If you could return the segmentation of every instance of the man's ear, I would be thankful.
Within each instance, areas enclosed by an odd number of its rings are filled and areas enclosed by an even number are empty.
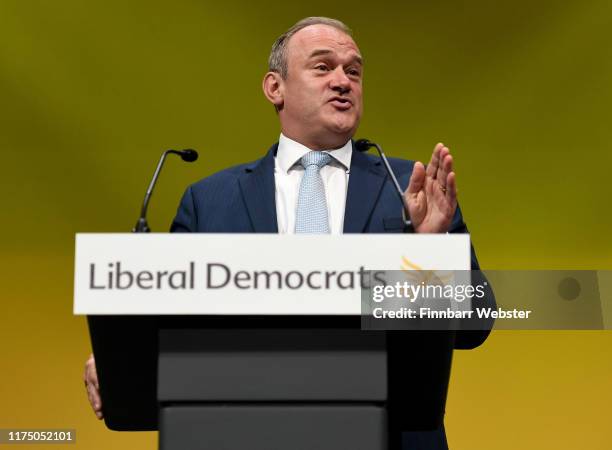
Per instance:
[[[262,85],[264,93],[266,97],[275,107],[277,111],[281,109],[283,105],[284,101],[284,81],[280,75],[276,72],[268,72],[264,77]]]

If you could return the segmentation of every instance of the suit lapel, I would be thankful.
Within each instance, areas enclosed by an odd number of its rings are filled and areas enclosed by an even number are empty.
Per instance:
[[[345,209],[344,226],[344,233],[360,233],[364,231],[368,220],[376,203],[385,180],[386,174],[380,160],[371,158],[362,153],[355,150],[353,145],[348,189]]]
[[[363,232],[385,181],[386,175],[381,163],[377,158],[371,158],[360,152],[356,151],[353,146],[353,152],[351,160],[349,183],[345,208],[344,227],[344,233],[358,233]],[[274,167],[274,158],[278,146],[276,142],[263,158],[247,166],[239,178],[239,184],[255,233],[278,233],[275,194]]]
[[[239,178],[239,183],[255,233],[277,233],[278,231],[275,199],[274,158],[278,144],[274,144],[263,158],[246,167],[244,172]]]

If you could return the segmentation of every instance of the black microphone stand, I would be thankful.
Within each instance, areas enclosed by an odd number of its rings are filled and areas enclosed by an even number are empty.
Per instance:
[[[192,162],[198,159],[198,153],[194,150],[190,149],[180,150],[175,150],[171,149],[163,152],[157,166],[151,181],[146,192],[141,210],[141,212],[136,224],[132,230],[132,232],[136,233],[151,232],[146,217],[148,206],[154,188],[164,163],[167,155],[172,153],[181,156],[182,159],[187,162]]]
[[[391,167],[385,154],[379,145],[366,139],[360,139],[355,142],[355,146],[358,151],[365,152],[371,147],[375,147],[395,188],[402,206],[402,216],[404,224],[404,231],[407,232],[414,233],[414,228],[408,212],[404,202],[404,196],[398,181]]]

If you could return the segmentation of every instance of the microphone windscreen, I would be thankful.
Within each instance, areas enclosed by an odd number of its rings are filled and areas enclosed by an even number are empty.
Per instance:
[[[372,143],[369,140],[365,139],[360,139],[354,142],[354,143],[356,150],[360,152],[364,152],[368,151],[369,148],[372,147]]]
[[[198,158],[198,152],[192,149],[185,149],[180,152],[181,156],[182,159],[187,162],[193,162],[197,160]]]

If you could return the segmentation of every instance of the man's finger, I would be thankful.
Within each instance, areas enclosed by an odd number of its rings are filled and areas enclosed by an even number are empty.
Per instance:
[[[94,364],[91,368],[90,370],[89,377],[89,381],[94,385],[96,389],[99,389],[99,384],[97,375],[97,371]]]
[[[448,174],[453,170],[453,160],[452,156],[449,152],[444,158],[440,165],[441,170],[439,172],[437,179],[442,188],[446,188]]]
[[[91,392],[89,388],[89,385],[87,385],[86,388],[87,392],[88,400],[90,404],[94,410],[95,413],[94,402],[93,397]]]
[[[439,162],[436,175],[435,177],[439,184],[444,188],[446,184],[446,178],[447,172],[445,172],[445,166],[447,157],[450,153],[448,147],[443,147],[440,151],[439,158]]]
[[[455,173],[451,171],[447,176],[446,195],[451,205],[455,205],[457,198],[456,177]]]
[[[89,383],[88,387],[88,391],[90,403],[97,416],[102,410],[102,406],[101,399],[99,393],[95,387]]]
[[[95,395],[95,387],[90,383],[88,383],[87,388],[88,398],[91,405],[94,410],[98,409],[97,408],[96,405],[97,403]]]
[[[85,381],[92,383],[99,390],[99,384],[97,376],[97,372],[94,358],[92,353],[88,359],[86,363],[85,377]]]
[[[429,164],[427,165],[427,169],[426,174],[430,177],[435,178],[437,172],[440,159],[439,158],[441,149],[444,147],[444,144],[438,143],[434,148]]]
[[[100,412],[101,410],[101,404],[98,393],[97,392],[94,387],[90,384],[89,383],[87,387],[88,399],[90,404],[92,408],[94,413]]]
[[[424,184],[425,178],[425,168],[421,162],[416,162],[413,168],[412,174],[410,178],[409,184],[406,192],[409,194],[415,194],[422,190]]]

